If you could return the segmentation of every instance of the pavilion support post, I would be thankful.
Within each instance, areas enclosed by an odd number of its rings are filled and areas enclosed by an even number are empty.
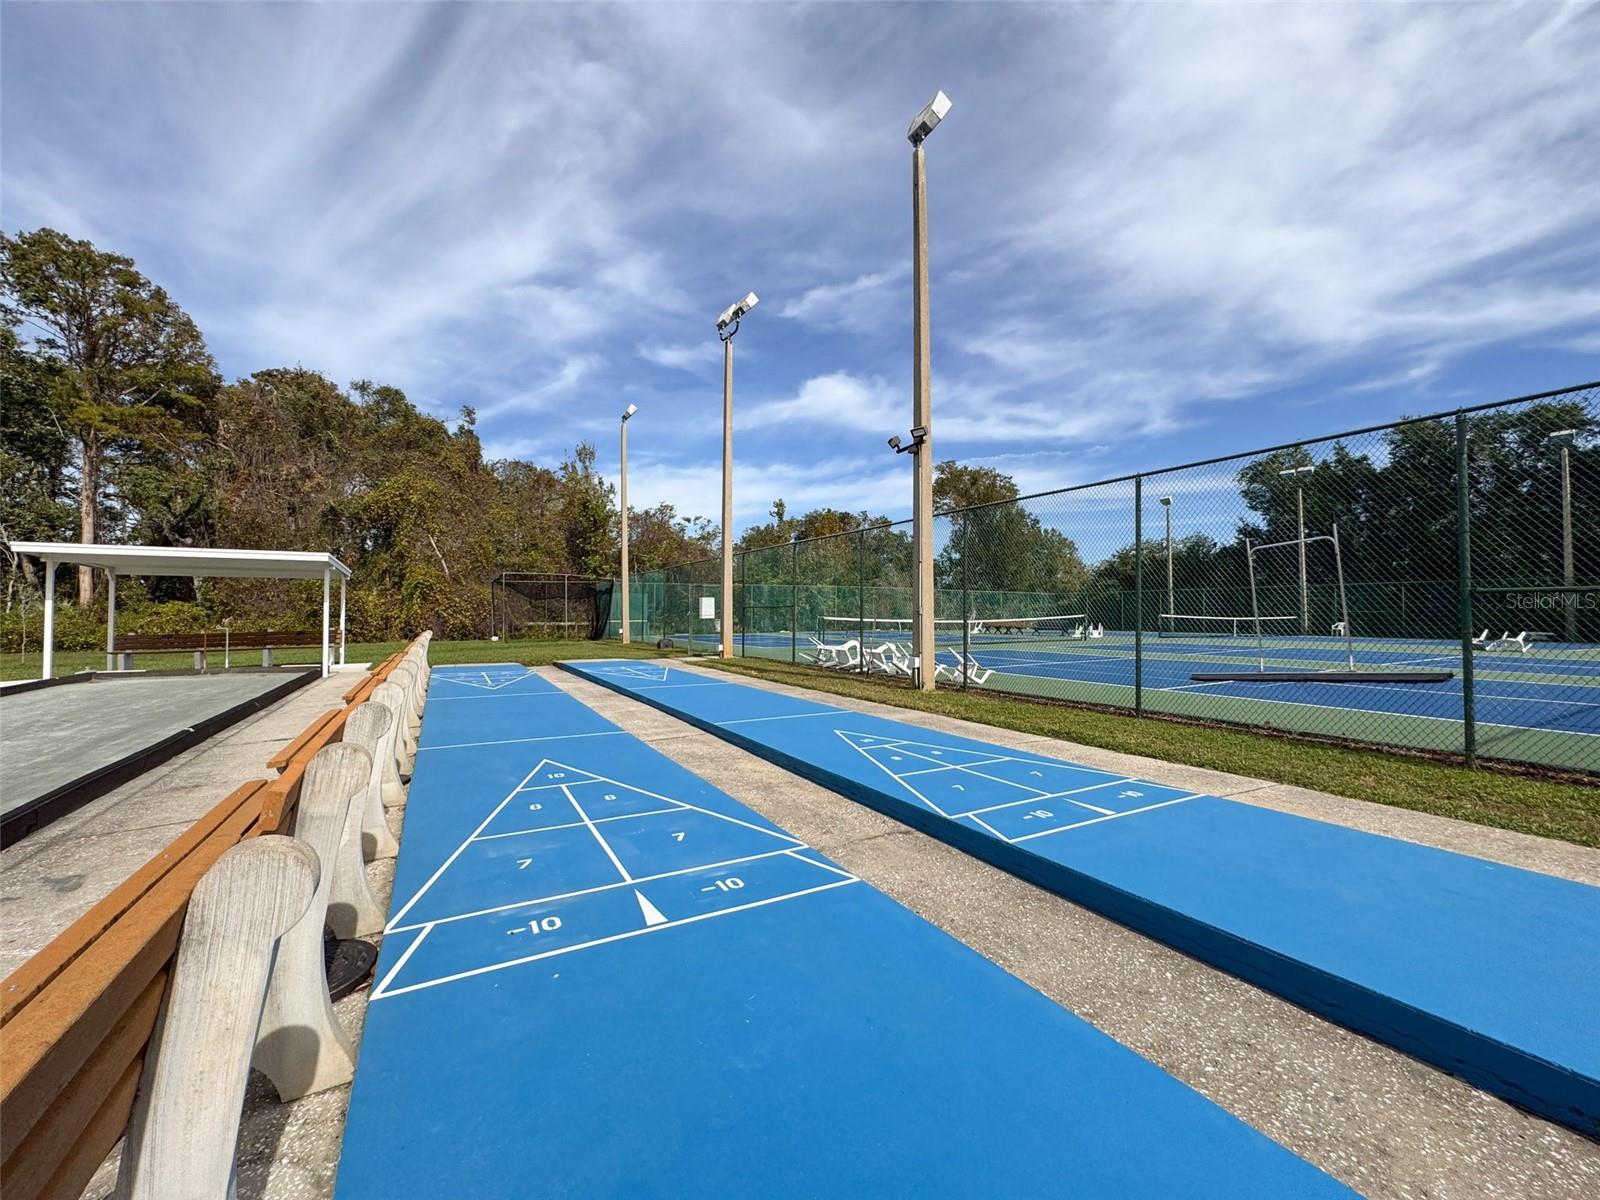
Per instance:
[[[321,674],[325,679],[330,673],[330,650],[329,646],[331,589],[330,584],[330,571],[325,569],[322,576],[323,586],[322,615],[322,641]]]
[[[54,617],[56,560],[44,559],[44,601],[42,643],[42,679],[50,679],[53,674],[54,644]]]
[[[116,670],[115,651],[116,603],[117,574],[114,568],[108,568],[107,573],[107,590],[108,604],[106,638],[106,671]]]
[[[339,590],[339,633],[338,664],[342,667],[346,662],[346,607],[347,581],[341,575]]]

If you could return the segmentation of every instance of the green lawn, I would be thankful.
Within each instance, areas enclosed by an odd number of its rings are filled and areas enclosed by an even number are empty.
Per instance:
[[[651,644],[623,646],[616,642],[563,640],[545,641],[434,640],[430,649],[430,663],[515,661],[531,665],[543,665],[562,659],[633,656],[654,657],[661,653]],[[104,670],[104,651],[57,651],[52,671],[57,677],[87,670]],[[40,653],[0,655],[0,680],[38,679],[42,665]],[[378,662],[406,646],[406,642],[350,643],[346,655],[348,662]],[[141,670],[190,670],[193,662],[191,653],[157,654],[138,654],[135,665]],[[316,663],[321,655],[318,647],[279,649],[273,657],[276,664]],[[259,667],[259,651],[233,653],[230,660],[233,667]],[[222,668],[221,653],[211,654],[208,664],[212,670]]]
[[[758,659],[738,659],[726,662],[706,659],[703,665],[843,696],[876,701],[1019,731],[1298,786],[1600,848],[1600,788],[1441,764],[1398,755],[1313,744],[1237,730],[1212,728],[1039,703],[985,692],[938,691],[927,694],[896,683]]]

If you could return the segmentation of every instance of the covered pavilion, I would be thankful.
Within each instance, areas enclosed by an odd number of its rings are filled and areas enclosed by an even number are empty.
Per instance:
[[[106,571],[108,581],[107,656],[114,652],[116,616],[116,581],[118,576],[246,577],[289,579],[323,579],[321,675],[328,676],[334,666],[331,633],[331,584],[336,576],[339,584],[338,662],[343,665],[345,654],[346,589],[352,570],[331,554],[314,552],[139,546],[19,541],[10,543],[13,552],[39,557],[44,563],[44,611],[42,679],[52,678],[54,651],[54,581],[57,566],[67,563]]]

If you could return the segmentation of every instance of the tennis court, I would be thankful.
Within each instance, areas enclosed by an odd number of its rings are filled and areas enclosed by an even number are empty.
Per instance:
[[[936,627],[939,661],[955,669],[964,650],[988,675],[966,684],[1009,693],[1132,708],[1138,685],[1147,711],[1433,750],[1460,751],[1462,742],[1463,687],[1460,642],[1409,638],[1353,638],[1353,656],[1342,636],[1264,636],[1266,670],[1332,670],[1344,668],[1352,656],[1357,669],[1434,668],[1455,672],[1443,683],[1195,682],[1195,673],[1255,670],[1259,660],[1254,631],[1201,636],[1143,634],[1141,646],[1131,631],[1106,629],[1098,636],[1074,635],[1061,618],[971,621],[940,621]],[[1600,773],[1600,646],[1533,641],[1528,651],[1476,651],[1474,657],[1477,746],[1481,755]],[[788,633],[747,634],[736,638],[736,647],[749,656],[816,661],[818,645],[908,641],[906,622],[839,623],[791,637]],[[714,648],[716,635],[696,635],[695,648]]]
[[[764,1197],[1052,1195],[1065,1179],[1086,1196],[1345,1197],[1352,1192],[745,806],[633,737],[533,671],[514,664],[437,667],[431,677],[392,901],[366,1022],[335,1193],[338,1200],[421,1195],[446,1197],[755,1195]]]
[[[567,670],[637,699],[1121,923],[1593,1136],[1600,1127],[1600,1048],[1591,1037],[1600,984],[1590,966],[1600,952],[1600,889],[1536,873],[837,707],[815,693],[789,694],[653,663],[591,660],[561,664]]]

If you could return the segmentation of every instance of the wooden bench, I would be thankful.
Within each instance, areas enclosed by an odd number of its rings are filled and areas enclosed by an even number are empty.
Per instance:
[[[114,641],[114,650],[121,670],[133,670],[135,652],[193,652],[195,670],[205,670],[208,652],[219,650],[261,650],[263,667],[271,667],[274,649],[292,647],[321,647],[322,633],[314,631],[254,632],[202,631],[197,633],[146,635],[117,635]],[[336,647],[338,635],[336,631],[332,636]]]
[[[135,1164],[124,1158],[123,1173],[143,1176],[152,1156],[183,1171],[227,1171],[234,1146],[189,1146],[195,1112],[239,1113],[245,1066],[234,1062],[224,1074],[227,1096],[203,1094],[192,1086],[195,1039],[216,1035],[216,1028],[176,1038],[178,1045],[167,1048],[173,1017],[162,1030],[156,1077],[140,1082],[173,977],[190,902],[207,873],[240,844],[293,828],[306,777],[318,750],[338,742],[354,705],[324,713],[271,761],[284,772],[275,781],[257,780],[241,785],[0,984],[0,1187],[7,1200],[76,1198],[125,1132]],[[257,863],[234,862],[208,898],[206,919],[216,928],[251,928],[257,944],[268,930],[274,939],[304,918],[290,912],[302,892],[327,898],[329,882],[319,887],[314,864],[303,881],[295,872],[305,850],[279,851],[283,838],[270,838],[274,851]],[[232,1021],[235,1036],[250,1013],[250,998],[230,1010],[195,995],[216,984],[189,982],[182,1008],[197,1028]],[[217,908],[238,878],[272,875],[283,878],[283,896],[241,897],[243,916]],[[264,996],[271,945],[266,955],[240,956],[233,966]],[[195,950],[196,975],[217,969],[218,954]],[[378,682],[376,671],[352,691],[368,695]],[[324,851],[330,842],[325,814],[318,814]],[[397,654],[384,664],[383,676],[405,657]]]
[[[0,1177],[7,1200],[78,1195],[128,1125],[143,1061],[169,977],[189,898],[204,874],[231,848],[258,830],[265,780],[242,785],[0,984],[0,1028],[6,1047],[0,1062]]]

